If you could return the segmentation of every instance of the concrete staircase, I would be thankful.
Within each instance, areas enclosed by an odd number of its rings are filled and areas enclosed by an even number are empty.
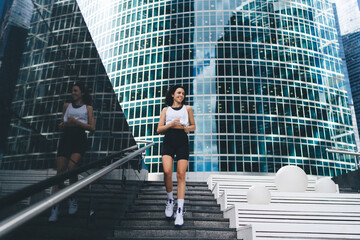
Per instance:
[[[67,215],[67,202],[61,203],[61,214],[58,222],[50,224],[47,221],[50,213],[50,209],[10,234],[4,239],[11,240],[25,239],[30,240],[63,240],[72,239],[101,240],[106,239],[110,240],[127,239],[236,239],[236,230],[229,228],[229,220],[224,218],[219,206],[205,183],[187,183],[187,187],[184,207],[186,211],[184,218],[186,224],[179,228],[174,226],[174,219],[167,220],[164,215],[166,192],[162,182],[128,182],[126,187],[121,186],[121,181],[109,180],[102,180],[91,186],[91,190],[85,189],[78,193],[79,201],[79,211],[73,216]],[[176,193],[176,182],[173,191]],[[91,210],[96,212],[90,215]]]
[[[67,213],[68,209],[68,205],[67,201],[61,202],[59,220],[55,223],[48,223],[48,218],[50,215],[50,209],[41,214],[27,223],[11,232],[5,239],[18,240],[22,239],[33,240],[100,240],[106,239],[113,236],[114,231],[120,217],[125,215],[125,211],[133,202],[143,182],[137,181],[127,181],[126,186],[122,185],[122,181],[116,180],[100,180],[88,188],[84,189],[77,193],[79,208],[77,213],[71,216]]]
[[[186,212],[184,216],[184,226],[180,227],[174,227],[174,219],[166,219],[164,216],[166,193],[163,182],[145,182],[134,203],[123,218],[121,218],[120,224],[116,228],[113,239],[192,239],[236,239],[236,231],[229,228],[229,220],[224,218],[219,206],[208,188],[206,183],[191,182],[187,184],[184,208]],[[176,193],[176,183],[174,183],[174,193]]]

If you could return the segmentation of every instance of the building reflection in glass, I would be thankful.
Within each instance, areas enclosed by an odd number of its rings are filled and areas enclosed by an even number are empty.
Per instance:
[[[352,92],[349,95],[351,108],[353,112],[353,123],[357,124],[357,130],[360,123],[360,94],[359,81],[358,81],[360,74],[360,64],[359,66],[360,48],[360,15],[359,11],[360,7],[360,2],[357,0],[351,0],[344,2],[345,1],[336,0],[334,3],[334,10],[337,14],[339,26],[338,32],[341,36],[342,44],[342,56],[345,61],[344,66],[346,63],[345,75],[349,79],[348,84],[348,92]],[[355,136],[357,143],[358,149],[360,145],[359,135],[359,131]]]
[[[5,151],[11,115],[11,103],[13,96],[14,89],[18,76],[22,53],[24,49],[30,23],[33,7],[31,0],[16,1],[10,0],[5,0],[0,3],[0,160],[2,157],[2,153]]]
[[[36,0],[29,31],[29,35],[26,40],[26,48],[23,54],[19,75],[16,85],[11,109],[13,113],[10,126],[7,148],[4,157],[0,163],[0,168],[8,170],[37,169],[46,169],[55,167],[56,153],[60,132],[57,125],[61,122],[62,107],[65,102],[70,100],[70,91],[74,81],[80,81],[84,83],[92,95],[96,126],[96,132],[88,135],[88,150],[82,162],[94,161],[135,144],[134,140],[115,94],[78,7],[75,1],[67,0]]]

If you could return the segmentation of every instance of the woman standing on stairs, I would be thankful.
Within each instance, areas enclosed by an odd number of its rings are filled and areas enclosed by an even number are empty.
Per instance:
[[[177,162],[177,209],[175,215],[175,226],[182,226],[184,223],[183,217],[184,213],[184,201],[186,184],[185,181],[185,175],[188,164],[189,156],[189,143],[187,134],[192,131],[195,131],[195,122],[191,106],[185,104],[185,88],[179,85],[175,85],[168,90],[165,100],[165,104],[169,107],[166,107],[162,110],[157,130],[158,133],[165,133],[162,149],[162,161],[164,173],[164,181],[167,193],[167,199],[166,203],[165,216],[169,218],[173,216],[173,208],[175,204],[173,194],[172,170],[174,157],[176,156]]]
[[[65,103],[63,106],[63,114],[62,121],[59,126],[63,132],[60,139],[57,156],[57,174],[61,173],[67,170],[71,170],[77,166],[85,152],[86,148],[87,139],[85,130],[92,132],[95,132],[95,123],[93,111],[91,104],[91,97],[88,93],[84,85],[79,83],[75,83],[72,88],[72,92],[71,93],[72,99],[71,103]],[[77,213],[78,205],[76,197],[70,197],[68,201],[69,205],[68,213],[73,214]],[[48,220],[50,222],[54,222],[58,220],[59,204],[56,204],[51,210],[51,214]],[[77,176],[76,176],[69,179],[70,183],[71,184],[77,181]],[[58,191],[58,189],[63,187],[64,183],[54,187],[54,192]]]

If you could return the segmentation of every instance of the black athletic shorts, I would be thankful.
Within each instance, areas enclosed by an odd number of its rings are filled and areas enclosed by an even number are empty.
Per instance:
[[[189,160],[189,144],[188,137],[184,130],[182,129],[170,129],[166,131],[163,142],[162,149],[162,155],[168,155],[172,157],[173,159],[176,155],[176,160],[184,159]]]
[[[84,129],[83,129],[79,127],[65,127],[60,139],[57,156],[61,156],[63,157],[70,158],[71,154],[75,153],[79,153],[83,156],[86,150],[87,144],[87,137]]]

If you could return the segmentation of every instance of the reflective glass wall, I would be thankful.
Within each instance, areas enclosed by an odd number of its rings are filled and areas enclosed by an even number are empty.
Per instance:
[[[88,150],[83,158],[82,162],[88,162],[96,160],[135,144],[134,140],[108,77],[75,0],[36,0],[34,5],[29,32],[26,41],[26,47],[24,51],[11,107],[11,120],[6,151],[3,158],[0,162],[0,169],[11,170],[55,168],[56,151],[61,132],[57,126],[61,121],[63,103],[71,99],[70,90],[75,81],[83,82],[88,89],[92,96],[96,127],[95,133],[88,133]]]
[[[10,112],[11,102],[13,95],[15,84],[17,80],[21,58],[23,52],[28,31],[33,7],[31,0],[7,0],[0,2],[0,160],[6,147],[6,143],[11,116]]]
[[[335,0],[336,8],[339,25],[339,29],[341,36],[343,46],[343,50],[344,60],[346,61],[348,78],[350,83],[353,101],[353,108],[354,106],[358,127],[360,123],[360,61],[360,5],[358,0],[351,0],[345,1]]]
[[[337,175],[354,168],[354,161],[351,157],[327,153],[325,148],[336,148],[355,150],[355,145],[347,94],[345,87],[334,16],[331,3],[327,0],[305,0],[289,1],[267,0],[119,0],[110,1],[78,0],[80,8],[133,133],[136,138],[156,141],[158,145],[147,153],[145,161],[151,172],[161,172],[161,137],[155,132],[167,89],[173,84],[183,84],[187,90],[189,103],[194,109],[197,131],[190,136],[191,153],[189,171],[200,171],[275,172],[283,165],[295,164],[303,168],[307,173],[317,175]]]

